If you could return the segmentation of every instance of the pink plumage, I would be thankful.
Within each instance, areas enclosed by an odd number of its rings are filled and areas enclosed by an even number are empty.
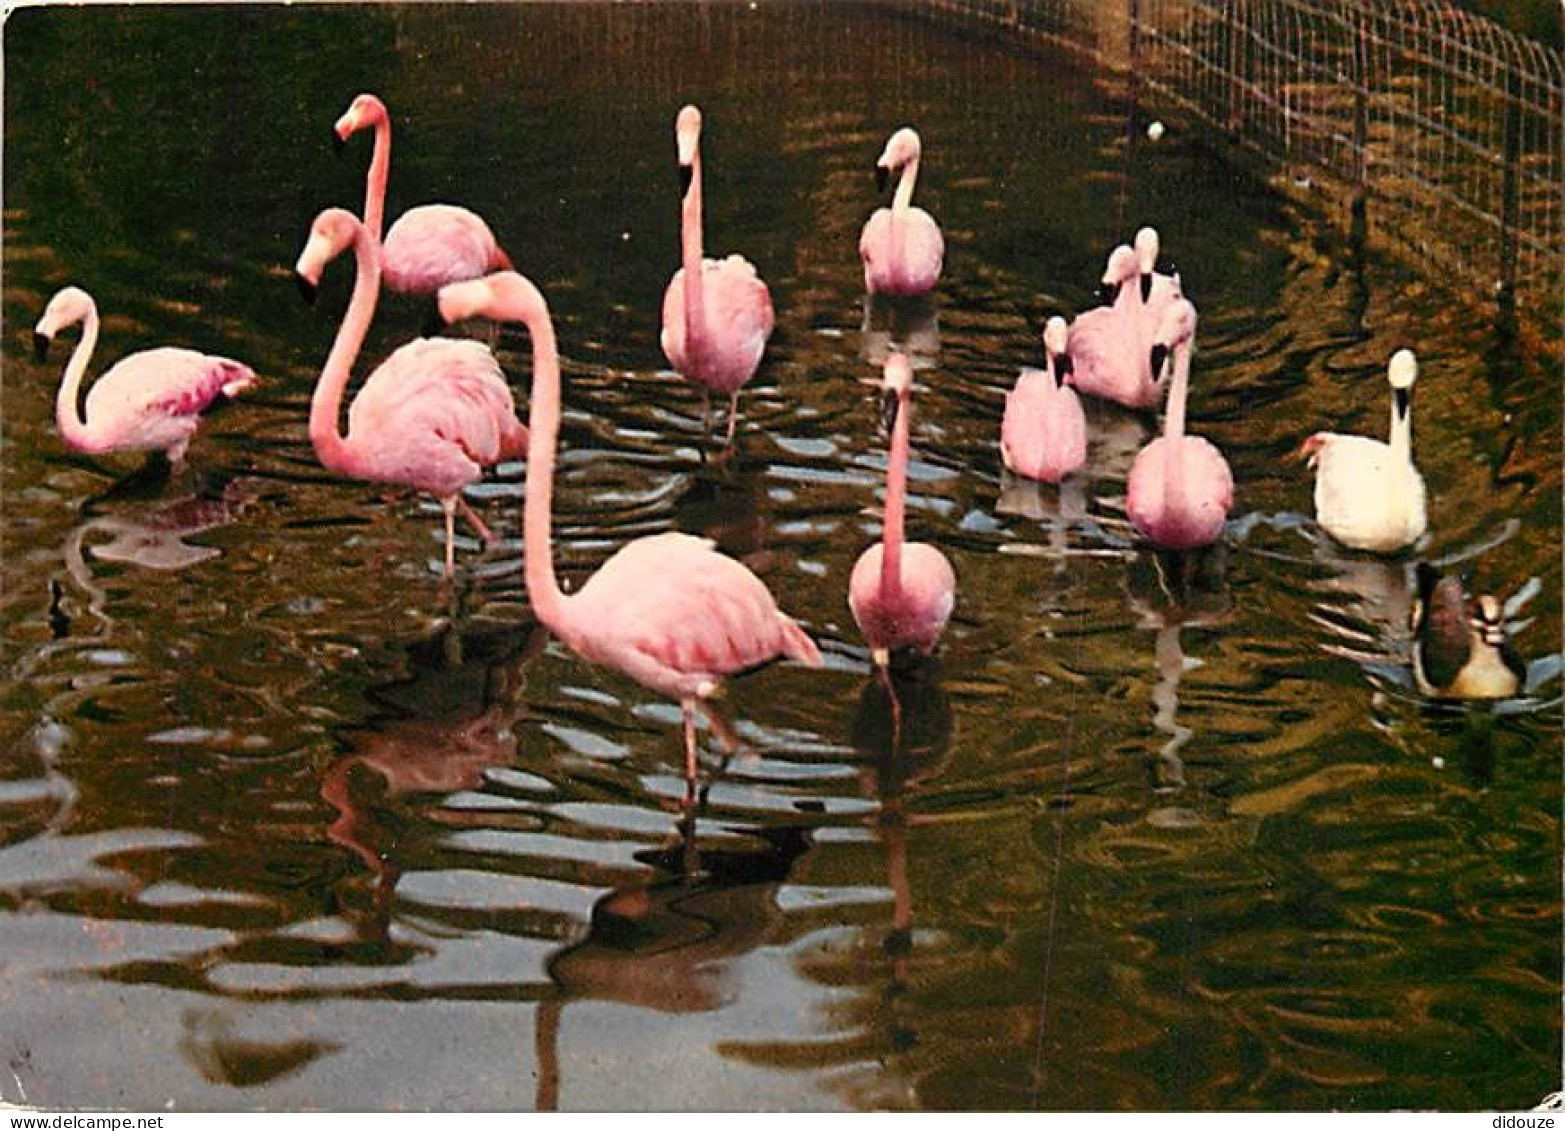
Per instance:
[[[1079,398],[1069,383],[1070,359],[1066,351],[1068,338],[1065,321],[1057,316],[1049,320],[1044,335],[1047,370],[1024,369],[1007,398],[1001,428],[1001,452],[1006,468],[1032,479],[1055,483],[1084,466],[1086,458],[1086,420]]]
[[[737,254],[718,261],[703,256],[702,171],[699,142],[702,119],[698,108],[685,105],[677,115],[675,131],[678,161],[685,182],[681,212],[681,266],[671,278],[663,300],[661,346],[669,362],[685,379],[703,390],[709,415],[711,392],[722,393],[729,397],[726,441],[731,443],[735,429],[738,392],[756,373],[775,322],[770,292],[752,264]]]
[[[879,666],[888,665],[891,652],[906,648],[928,655],[938,642],[955,604],[955,575],[949,562],[936,547],[923,543],[904,543],[906,483],[910,444],[912,371],[905,354],[893,353],[884,364],[883,389],[888,412],[893,413],[882,541],[863,551],[850,576],[848,601],[851,611]]]
[[[882,177],[899,170],[898,184],[891,207],[876,210],[863,227],[859,246],[866,289],[869,293],[908,296],[923,294],[934,288],[943,268],[944,240],[939,226],[929,213],[910,204],[921,160],[921,141],[915,130],[905,127],[893,134],[877,163],[877,174]]]
[[[534,345],[524,529],[527,591],[538,619],[582,657],[619,670],[650,689],[680,701],[684,713],[687,781],[693,791],[696,771],[694,716],[698,703],[716,692],[724,677],[784,656],[815,666],[823,662],[813,640],[779,609],[762,581],[740,563],[717,552],[710,541],[676,532],[635,539],[616,552],[576,593],[566,596],[555,577],[550,544],[554,460],[560,414],[560,372],[552,322],[543,296],[531,282],[511,271],[448,287],[439,294],[440,313],[448,321],[477,316],[526,324]]]
[[[1153,337],[1169,307],[1183,296],[1179,277],[1154,272],[1146,254],[1150,246],[1155,260],[1156,234],[1144,228],[1137,238],[1137,249],[1122,244],[1111,251],[1102,283],[1115,289],[1113,304],[1084,312],[1070,325],[1069,348],[1073,366],[1072,384],[1081,391],[1135,408],[1154,407],[1164,395],[1165,383],[1149,368],[1148,357]]]
[[[1127,511],[1134,527],[1152,542],[1167,549],[1184,550],[1212,544],[1219,538],[1233,500],[1233,479],[1227,462],[1215,446],[1204,438],[1184,434],[1190,356],[1196,324],[1195,308],[1183,298],[1170,306],[1153,342],[1161,369],[1167,352],[1173,355],[1173,375],[1163,436],[1152,441],[1139,452],[1131,468],[1127,489]]]
[[[54,336],[65,327],[82,322],[83,333],[67,364],[56,402],[57,427],[68,446],[83,453],[164,451],[171,463],[181,462],[203,414],[219,397],[232,397],[255,385],[255,374],[248,366],[233,360],[178,347],[161,347],[135,353],[116,363],[91,386],[86,397],[85,417],[78,410],[80,388],[99,334],[100,323],[94,299],[79,287],[66,287],[53,296],[35,327],[35,343],[41,360]]]
[[[383,236],[382,275],[386,288],[399,293],[432,295],[447,283],[475,278],[512,266],[484,219],[464,207],[446,204],[421,205],[404,212]],[[375,94],[359,94],[333,128],[340,142],[361,129],[373,127],[376,137],[367,179],[363,221],[374,240],[381,241],[391,146],[391,129],[388,109]]]
[[[338,433],[339,413],[352,366],[374,314],[379,286],[377,249],[365,226],[343,209],[328,209],[317,218],[295,268],[300,279],[313,288],[326,264],[351,245],[355,251],[357,274],[352,299],[320,378],[311,405],[310,438],[324,467],[362,479],[406,485],[437,497],[446,517],[445,574],[454,572],[454,516],[458,508],[486,541],[491,534],[460,496],[463,489],[481,478],[484,467],[525,453],[528,432],[516,417],[514,401],[499,366],[487,347],[473,340],[418,339],[401,347],[370,375],[349,409],[347,435]]]

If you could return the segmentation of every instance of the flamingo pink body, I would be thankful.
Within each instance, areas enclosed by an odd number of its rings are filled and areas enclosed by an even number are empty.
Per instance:
[[[403,213],[383,236],[382,277],[387,288],[398,293],[431,295],[450,282],[478,278],[493,271],[509,269],[512,265],[483,219],[468,209],[448,204],[432,204],[415,207]],[[336,134],[343,141],[362,128],[373,127],[375,134],[374,150],[367,178],[363,221],[374,240],[381,241],[390,160],[391,132],[389,113],[381,99],[371,94],[360,94],[334,126]]]
[[[1202,437],[1186,435],[1184,429],[1190,354],[1196,319],[1194,306],[1182,299],[1170,306],[1153,344],[1172,350],[1174,373],[1163,434],[1139,451],[1130,471],[1127,492],[1127,512],[1136,529],[1155,544],[1171,550],[1195,549],[1218,540],[1234,497],[1231,471],[1218,449]]]
[[[701,116],[694,106],[683,107],[675,123],[680,167],[689,173],[681,211],[682,266],[672,276],[663,300],[661,346],[669,362],[684,378],[710,395],[713,391],[729,396],[728,441],[733,439],[738,390],[755,374],[774,326],[775,318],[769,290],[749,262],[737,254],[718,261],[703,256],[702,179],[699,139]]]
[[[863,227],[859,247],[867,292],[904,296],[925,294],[937,284],[943,265],[944,240],[939,226],[929,213],[911,204],[921,156],[921,143],[915,131],[905,127],[892,136],[876,168],[883,170],[901,169],[892,207],[877,209]]]
[[[453,567],[452,516],[459,505],[485,539],[489,533],[460,499],[462,489],[480,479],[485,466],[526,453],[528,432],[516,416],[513,398],[497,362],[485,345],[471,340],[417,339],[402,346],[371,374],[349,408],[347,435],[338,433],[340,408],[355,359],[374,314],[378,290],[378,253],[369,231],[344,209],[328,209],[317,219],[297,266],[298,275],[313,286],[327,262],[351,244],[355,251],[357,273],[353,296],[311,401],[310,436],[321,463],[332,471],[368,480],[409,486],[440,499],[447,518],[446,567],[448,577]]]
[[[1016,473],[1042,482],[1057,483],[1086,464],[1086,420],[1079,397],[1058,370],[1069,361],[1051,346],[1046,332],[1047,370],[1025,369],[1007,398],[1001,429],[1001,454],[1006,467]],[[1050,330],[1058,323],[1058,336],[1063,343],[1065,326],[1062,319],[1051,319]]]
[[[1104,283],[1118,288],[1112,305],[1092,309],[1078,316],[1070,326],[1069,349],[1073,365],[1072,384],[1083,392],[1134,408],[1154,407],[1163,396],[1165,385],[1151,372],[1148,360],[1152,339],[1169,307],[1183,296],[1177,277],[1153,273],[1150,297],[1143,300],[1135,254],[1128,245],[1121,245],[1111,253]]]
[[[34,330],[40,354],[61,328],[83,322],[82,336],[70,358],[56,400],[57,426],[66,444],[78,452],[89,453],[164,451],[172,463],[180,462],[200,423],[201,414],[222,397],[232,397],[255,385],[254,371],[240,362],[183,348],[162,347],[131,354],[114,365],[91,386],[86,397],[85,417],[78,410],[79,391],[99,333],[99,318],[94,300],[82,289],[68,286],[53,297]]]
[[[823,662],[813,640],[780,610],[763,582],[741,563],[717,552],[710,541],[681,533],[666,533],[637,539],[618,550],[575,594],[564,595],[554,573],[550,543],[553,469],[560,414],[560,372],[553,328],[544,298],[530,281],[510,271],[446,288],[439,295],[441,314],[449,321],[474,315],[526,324],[534,347],[525,512],[526,584],[538,619],[580,656],[619,670],[650,689],[682,702],[686,731],[687,779],[695,778],[694,712],[697,702],[715,693],[724,677],[784,656],[818,667]]]
[[[912,370],[904,354],[892,354],[885,363],[884,387],[888,399],[896,397],[888,469],[882,542],[865,550],[854,565],[849,584],[849,607],[879,666],[885,666],[892,652],[906,648],[925,654],[932,652],[951,614],[955,599],[955,574],[948,560],[936,547],[923,543],[904,543],[906,483],[910,444]]]

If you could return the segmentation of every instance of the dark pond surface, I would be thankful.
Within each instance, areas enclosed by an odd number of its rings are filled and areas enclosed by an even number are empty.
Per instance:
[[[1422,552],[1506,596],[1539,579],[1518,644],[1534,660],[1560,652],[1561,404],[1557,359],[1497,333],[1490,315],[1346,247],[1179,130],[1127,152],[1124,104],[1064,58],[1018,54],[873,7],[791,5],[31,9],[5,23],[4,538],[0,699],[0,1098],[37,1104],[193,1108],[1456,1108],[1531,1105],[1560,1083],[1561,811],[1558,681],[1498,710],[1435,707],[1409,689],[1406,617],[1411,562],[1344,555],[1315,532],[1297,443],[1318,427],[1382,433],[1385,359],[1407,343],[1420,351],[1416,454],[1431,490],[1431,532]],[[521,466],[508,466],[471,496],[503,538],[487,552],[464,540],[455,589],[441,586],[439,509],[322,472],[304,435],[308,398],[350,287],[338,266],[313,311],[297,303],[288,271],[319,207],[360,204],[367,141],[334,157],[327,128],[361,88],[383,95],[397,125],[389,213],[434,198],[476,207],[552,303],[567,368],[555,555],[577,581],[629,537],[669,529],[706,533],[752,565],[823,646],[826,671],[777,666],[734,682],[720,708],[744,747],[728,759],[708,731],[704,802],[684,817],[677,708],[548,642],[529,615],[520,569]],[[1190,413],[1232,462],[1239,491],[1229,535],[1181,594],[1133,540],[1123,514],[1124,475],[1152,419],[1099,407],[1089,475],[1061,492],[1004,483],[996,444],[1004,390],[1039,357],[1043,318],[1087,308],[1107,247],[1154,222],[1202,312]],[[855,246],[885,136],[910,121],[926,142],[918,199],[943,222],[949,248],[934,363],[920,371],[910,528],[953,558],[960,599],[937,666],[901,686],[908,716],[899,746],[844,600],[851,562],[875,537],[883,455]],[[138,485],[133,461],[73,456],[53,432],[60,359],[34,364],[28,334],[50,293],[70,281],[92,290],[107,318],[97,365],[148,344],[183,343],[249,361],[265,385],[207,423],[183,477]],[[678,260],[672,117],[687,99],[704,108],[708,249],[748,255],[772,288],[779,322],[727,469],[702,463],[697,398],[665,368],[656,340],[661,292]],[[416,334],[421,308],[384,303],[365,360]],[[506,335],[502,360],[525,396],[527,343]]]

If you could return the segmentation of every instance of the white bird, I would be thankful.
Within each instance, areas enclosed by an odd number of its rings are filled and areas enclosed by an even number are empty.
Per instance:
[[[1316,473],[1314,497],[1317,522],[1336,540],[1351,549],[1393,553],[1415,542],[1427,529],[1425,486],[1411,454],[1411,413],[1412,389],[1417,377],[1417,360],[1412,350],[1400,349],[1391,357],[1387,376],[1393,392],[1389,442],[1358,436],[1318,431],[1303,443],[1302,452]]]

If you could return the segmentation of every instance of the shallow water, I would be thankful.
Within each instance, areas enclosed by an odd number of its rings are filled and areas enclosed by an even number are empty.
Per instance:
[[[1409,559],[1344,555],[1315,531],[1297,443],[1314,429],[1382,430],[1385,358],[1404,343],[1420,350],[1416,451],[1433,500],[1426,554],[1504,595],[1539,579],[1518,644],[1531,659],[1560,652],[1561,410],[1556,360],[1387,262],[1366,261],[1180,130],[1126,152],[1125,104],[1063,58],[1021,54],[873,8],[786,6],[19,10],[5,23],[4,675],[0,704],[0,957],[6,985],[0,1098],[50,1105],[204,1108],[1459,1108],[1531,1105],[1558,1085],[1560,1057],[1560,703],[1546,658],[1536,694],[1491,712],[1423,703],[1406,676]],[[397,126],[389,210],[444,197],[476,207],[551,301],[567,373],[555,556],[577,583],[629,537],[670,529],[706,533],[756,569],[827,654],[824,672],[779,665],[734,682],[718,708],[743,749],[706,732],[702,804],[685,815],[677,708],[550,642],[529,615],[520,571],[521,466],[507,466],[470,496],[502,538],[487,551],[463,539],[455,589],[439,583],[440,515],[434,504],[325,474],[304,436],[308,398],[350,287],[346,266],[331,271],[314,311],[298,304],[287,274],[317,209],[360,202],[367,139],[334,157],[327,127],[361,88],[382,94]],[[1063,491],[1005,482],[996,447],[1004,390],[1040,356],[1043,318],[1088,308],[1106,247],[1153,222],[1202,312],[1190,420],[1228,454],[1239,488],[1228,537],[1180,584],[1130,536],[1123,480],[1152,420],[1098,408],[1090,473]],[[884,456],[855,245],[885,135],[907,121],[926,142],[918,200],[943,222],[949,254],[918,392],[910,531],[954,560],[960,602],[937,663],[904,678],[900,742],[844,602],[850,565],[875,535]],[[106,316],[100,358],[174,341],[249,361],[265,386],[210,420],[173,481],[137,479],[134,461],[71,455],[52,430],[62,355],[34,364],[27,331],[57,286],[91,289]],[[744,252],[771,285],[779,322],[727,467],[702,460],[699,400],[666,368],[656,343],[661,292],[678,260],[672,115],[688,99],[704,108],[708,250]],[[418,331],[420,308],[383,303],[367,360]],[[528,345],[506,334],[502,359],[524,395]]]

